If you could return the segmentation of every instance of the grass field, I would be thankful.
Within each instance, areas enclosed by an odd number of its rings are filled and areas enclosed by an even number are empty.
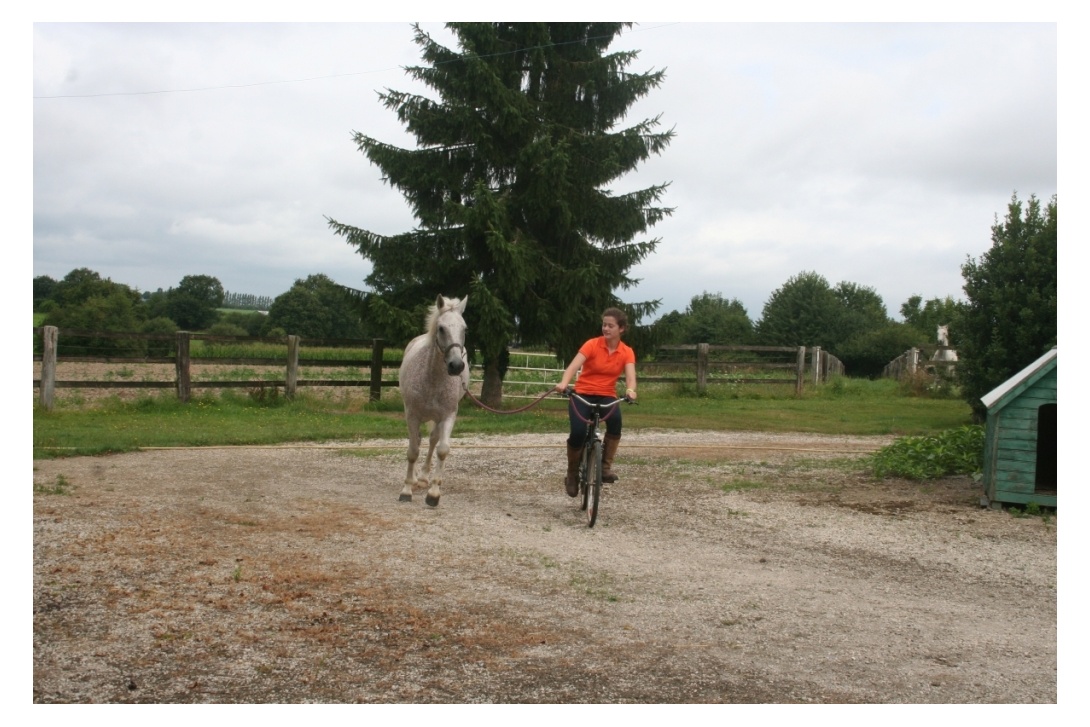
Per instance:
[[[109,398],[82,405],[62,404],[51,411],[35,408],[33,427],[34,456],[38,458],[126,451],[155,446],[264,445],[296,441],[323,441],[406,437],[400,399],[395,390],[385,390],[381,402],[368,402],[362,392],[338,396],[317,389],[304,391],[291,402],[281,397],[253,397],[245,393],[203,394],[182,405],[170,394],[158,394],[133,401]],[[896,382],[843,379],[837,383],[810,388],[798,399],[787,386],[709,387],[709,395],[699,396],[677,385],[646,385],[641,388],[640,403],[624,409],[625,427],[701,430],[913,435],[930,434],[970,423],[970,409],[962,399],[910,396]],[[464,399],[454,434],[486,433],[563,432],[567,427],[566,401],[548,398],[529,412],[513,415],[498,415],[481,410]],[[502,407],[509,410],[525,404],[526,400],[510,400]]]

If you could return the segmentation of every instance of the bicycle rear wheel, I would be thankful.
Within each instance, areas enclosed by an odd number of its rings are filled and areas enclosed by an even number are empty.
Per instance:
[[[602,441],[594,441],[592,447],[587,470],[586,487],[584,498],[584,507],[587,517],[588,527],[593,527],[596,521],[602,485]]]

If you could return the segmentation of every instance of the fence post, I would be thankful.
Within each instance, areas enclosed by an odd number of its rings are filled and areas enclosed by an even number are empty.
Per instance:
[[[822,350],[820,346],[813,346],[811,356],[812,378],[814,384],[817,385],[823,380],[822,373]]]
[[[698,343],[697,348],[696,375],[697,392],[702,395],[706,392],[709,361],[709,349],[710,347],[708,343]]]
[[[379,401],[381,396],[381,387],[383,364],[383,339],[377,338],[373,340],[371,360],[370,385],[370,392],[369,397],[370,401]]]
[[[293,398],[296,392],[298,375],[298,363],[299,355],[300,337],[296,335],[287,335],[287,347],[288,345],[287,357],[285,387],[285,396],[289,399]]]
[[[57,355],[56,346],[58,338],[58,328],[54,326],[44,326],[42,330],[43,340],[41,375],[39,391],[39,403],[48,410],[52,410],[54,403],[54,394],[56,374],[56,365]]]
[[[908,363],[908,372],[910,376],[914,376],[917,370],[919,354],[919,350],[916,348],[911,348],[909,352]]]
[[[178,331],[176,335],[176,384],[178,399],[183,403],[188,403],[190,396],[190,333],[185,331]]]
[[[805,370],[806,350],[806,346],[799,346],[797,350],[796,377],[796,396],[802,396],[804,386]]]

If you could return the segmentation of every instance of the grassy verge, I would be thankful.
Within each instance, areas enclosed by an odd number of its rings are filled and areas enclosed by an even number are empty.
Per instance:
[[[52,412],[34,409],[34,456],[38,458],[126,451],[155,446],[266,445],[288,442],[308,442],[405,437],[404,422],[397,391],[384,390],[382,402],[369,403],[359,393],[348,399],[311,389],[291,401],[273,397],[258,399],[243,393],[205,394],[181,405],[170,393],[129,401],[112,398],[81,405],[60,403]],[[706,397],[673,386],[641,386],[640,404],[624,409],[626,428],[826,433],[848,435],[927,435],[969,423],[970,409],[958,399],[932,399],[907,396],[892,382],[851,382],[808,389],[801,399],[783,387],[754,387],[734,391],[711,389]],[[484,411],[463,400],[454,436],[469,434],[560,433],[567,429],[566,401],[549,398],[531,411],[515,415],[499,415]],[[509,409],[526,404],[525,400],[510,400],[503,405]]]

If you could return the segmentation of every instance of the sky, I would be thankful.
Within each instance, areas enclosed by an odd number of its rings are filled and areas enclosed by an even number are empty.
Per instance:
[[[616,41],[610,50],[640,50],[629,71],[666,70],[663,84],[632,106],[622,128],[656,116],[677,135],[669,147],[612,186],[614,194],[669,182],[663,203],[675,212],[639,239],[659,238],[657,251],[631,271],[640,284],[618,295],[628,302],[660,300],[659,315],[684,308],[704,291],[741,301],[754,321],[775,291],[803,271],[875,289],[895,320],[908,297],[963,299],[961,265],[991,247],[991,227],[1013,196],[1047,199],[1057,192],[1058,106],[1057,23],[1034,22],[900,23],[640,22]],[[33,274],[59,278],[81,266],[141,290],[168,289],[187,275],[214,275],[228,291],[276,297],[307,276],[321,273],[348,287],[363,288],[371,264],[329,229],[326,217],[386,235],[409,231],[416,223],[403,200],[351,141],[355,131],[410,149],[416,142],[377,98],[383,88],[431,94],[404,74],[404,67],[421,63],[409,23],[37,23],[33,24]],[[434,38],[455,47],[441,23],[421,23]]]
[[[1051,198],[1062,175],[1066,194],[1081,198],[1086,160],[1081,93],[1087,64],[1082,14],[1073,3],[966,2],[922,0],[893,10],[875,3],[767,1],[758,8],[707,11],[698,3],[622,4],[616,16],[657,17],[627,31],[612,48],[640,50],[632,71],[666,69],[665,83],[633,107],[626,124],[656,116],[677,135],[670,147],[617,184],[616,193],[669,181],[665,203],[676,210],[648,235],[662,240],[655,254],[632,271],[642,283],[620,295],[626,301],[661,300],[659,315],[684,308],[705,291],[740,300],[755,321],[772,293],[804,271],[876,289],[894,319],[909,296],[963,298],[960,265],[991,247],[990,231],[1012,196]],[[361,3],[262,4],[261,12],[192,0],[165,18],[161,7],[102,0],[92,3],[49,2],[9,12],[1,29],[9,105],[3,142],[7,188],[2,198],[15,263],[0,267],[6,283],[29,308],[30,273],[58,278],[81,266],[144,291],[172,287],[186,275],[213,275],[230,291],[276,297],[307,275],[321,273],[348,287],[362,287],[370,265],[327,227],[326,217],[388,235],[412,229],[412,215],[350,140],[354,130],[409,148],[414,143],[376,96],[382,88],[423,92],[402,70],[420,62],[409,21],[450,16],[449,8],[418,3],[383,6]],[[1082,293],[1078,245],[1062,250],[1060,328],[1073,331]],[[30,427],[22,427],[8,448],[29,470]],[[489,20],[500,15],[479,2],[457,7],[460,19]],[[1083,410],[1079,388],[1065,387],[1065,423]],[[1065,216],[1062,239],[1085,240],[1079,214]],[[1077,670],[1058,670],[1062,695],[1078,695]],[[1080,618],[1064,620],[1065,643],[1085,641]],[[25,517],[7,530],[23,529],[26,565],[32,540]],[[1072,552],[1083,536],[1067,528],[1062,546]],[[1076,427],[1062,425],[1061,436],[1077,452]],[[549,11],[570,18],[573,4],[553,2]],[[435,38],[448,38],[440,23],[424,23]],[[8,378],[24,370],[9,357]],[[31,629],[19,632],[27,654]]]

